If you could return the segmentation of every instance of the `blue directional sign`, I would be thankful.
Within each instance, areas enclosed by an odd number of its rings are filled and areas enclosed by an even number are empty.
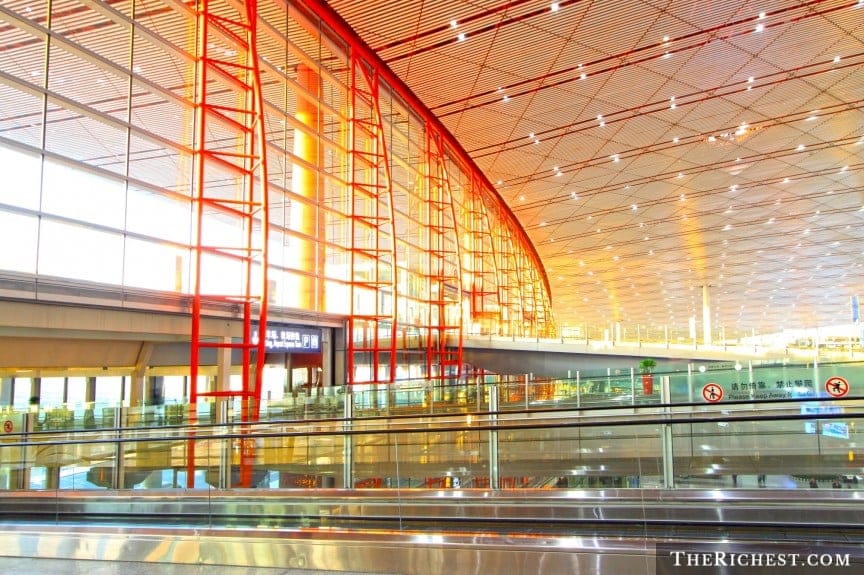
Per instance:
[[[822,427],[822,436],[831,437],[842,439],[849,439],[849,432],[848,425],[844,422],[830,421],[832,422],[823,422]]]
[[[828,414],[843,413],[844,411],[843,406],[834,405],[801,405],[801,415],[811,415]]]
[[[280,325],[267,324],[265,338],[265,347],[268,352],[315,353],[321,351],[321,329],[304,326]],[[253,326],[252,335],[253,343],[257,344],[257,326]]]

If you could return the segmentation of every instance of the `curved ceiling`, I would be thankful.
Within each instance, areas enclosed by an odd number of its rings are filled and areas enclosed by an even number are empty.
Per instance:
[[[708,286],[711,326],[729,337],[851,322],[850,297],[862,290],[864,270],[864,0],[761,1],[619,0],[600,1],[496,0],[330,0],[330,4],[445,124],[507,201],[533,241],[549,273],[555,317],[561,327],[620,323],[686,329],[694,319],[703,323],[703,286]]]

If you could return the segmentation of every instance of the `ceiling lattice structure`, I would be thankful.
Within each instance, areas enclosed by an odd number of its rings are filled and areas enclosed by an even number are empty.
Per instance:
[[[447,126],[512,208],[536,246],[550,276],[555,316],[561,326],[625,324],[684,328],[703,313],[703,286],[709,286],[712,323],[732,336],[851,322],[850,298],[864,289],[864,0],[663,1],[431,0],[330,0],[330,4]]]

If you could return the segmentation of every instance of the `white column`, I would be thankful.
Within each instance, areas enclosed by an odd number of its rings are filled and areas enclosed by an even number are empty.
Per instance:
[[[702,286],[703,312],[703,344],[707,346],[712,344],[711,323],[710,295],[709,291],[709,287],[707,284]]]

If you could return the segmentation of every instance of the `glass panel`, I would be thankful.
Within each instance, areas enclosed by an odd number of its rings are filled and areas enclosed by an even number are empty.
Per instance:
[[[165,291],[186,292],[189,287],[188,269],[190,256],[188,248],[179,248],[172,246],[143,241],[130,238],[126,240],[125,251],[127,264],[124,268],[124,286],[135,287]]]
[[[37,155],[19,151],[0,145],[0,166],[15,166],[15,169],[3,170],[3,185],[0,189],[0,203],[36,210],[39,206],[39,188],[41,173],[41,158]]]
[[[120,285],[122,277],[123,253],[123,238],[118,234],[113,234],[47,220],[43,220],[40,236],[39,269],[40,274],[50,275]]]
[[[47,159],[45,163],[43,189],[43,212],[63,216],[85,222],[90,222],[110,226],[122,226],[125,203],[125,184],[121,181],[106,178]]]
[[[128,231],[139,233],[146,236],[167,240],[187,245],[192,242],[191,233],[192,204],[190,199],[163,195],[130,186],[128,194],[128,201],[126,209],[126,223]]]
[[[0,210],[0,245],[7,246],[16,246],[16,249],[6,249],[0,250],[0,269],[28,273],[35,273],[38,244],[38,221],[36,217],[20,215]]]

